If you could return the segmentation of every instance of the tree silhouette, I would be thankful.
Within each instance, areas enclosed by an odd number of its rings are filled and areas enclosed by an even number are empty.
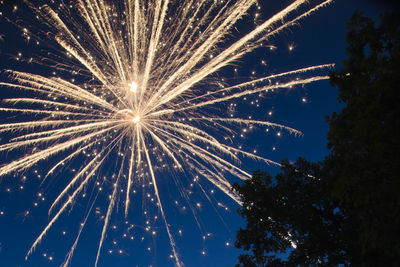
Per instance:
[[[247,221],[246,229],[240,229],[237,235],[236,246],[252,252],[239,256],[239,266],[336,266],[340,264],[351,266],[400,266],[400,186],[400,14],[382,14],[380,25],[375,27],[374,22],[357,11],[349,21],[347,37],[349,57],[345,60],[340,71],[331,73],[331,84],[339,88],[338,100],[346,105],[340,113],[334,113],[327,118],[330,128],[328,134],[328,146],[330,153],[323,162],[310,163],[301,158],[293,165],[286,160],[282,161],[282,171],[273,178],[269,173],[256,172],[251,179],[240,185],[236,183],[233,187],[243,199],[243,205],[239,212]]]

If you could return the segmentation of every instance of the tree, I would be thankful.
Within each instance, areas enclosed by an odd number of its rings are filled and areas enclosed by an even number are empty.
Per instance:
[[[325,163],[331,170],[334,182],[332,193],[342,204],[356,209],[362,219],[360,225],[360,235],[358,239],[358,246],[362,249],[362,253],[369,262],[375,261],[378,267],[399,261],[400,251],[400,242],[395,237],[400,235],[400,77],[400,21],[399,14],[387,14],[381,17],[381,24],[375,28],[373,20],[356,13],[349,22],[347,38],[349,58],[343,63],[342,71],[331,73],[331,84],[339,88],[339,101],[346,104],[340,114],[334,113],[328,120],[330,128],[328,135],[328,146],[331,152]]]
[[[346,256],[343,252],[343,247],[340,228],[344,217],[334,199],[331,198],[329,193],[330,187],[319,177],[326,177],[320,164],[312,164],[300,158],[294,166],[284,159],[282,163],[282,172],[276,175],[274,180],[267,172],[255,172],[250,180],[245,181],[243,185],[234,184],[233,188],[242,198],[243,204],[239,212],[247,221],[246,229],[240,229],[237,235],[236,247],[252,251],[252,255],[247,254],[239,256],[240,266],[291,266],[332,265],[343,264],[347,262]],[[287,260],[282,260],[282,253],[290,253]]]
[[[342,111],[327,117],[330,128],[328,134],[328,146],[330,153],[323,162],[312,164],[300,158],[294,166],[286,161],[282,161],[282,172],[272,178],[268,173],[256,172],[253,177],[242,185],[235,184],[233,188],[239,193],[243,200],[243,205],[239,212],[247,221],[246,229],[239,229],[235,246],[253,252],[239,257],[240,266],[335,266],[339,264],[354,266],[400,266],[400,243],[398,239],[400,235],[400,93],[396,90],[400,89],[400,16],[393,14],[382,15],[380,25],[376,27],[373,21],[357,11],[349,21],[347,38],[349,58],[344,61],[342,70],[331,74],[331,84],[339,88],[338,100],[346,105]],[[283,259],[279,253],[287,253],[287,259]],[[293,242],[297,248],[291,248]]]

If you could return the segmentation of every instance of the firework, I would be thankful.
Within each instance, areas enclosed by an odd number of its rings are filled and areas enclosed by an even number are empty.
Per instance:
[[[33,244],[27,255],[31,254],[58,219],[90,185],[102,180],[100,173],[111,158],[116,174],[110,180],[113,186],[104,222],[95,263],[97,264],[113,210],[118,205],[124,205],[125,216],[129,215],[132,189],[145,182],[152,184],[158,208],[166,228],[176,266],[182,266],[159,194],[157,170],[175,172],[183,171],[202,176],[239,204],[241,199],[232,191],[226,173],[247,180],[251,175],[240,167],[239,162],[245,157],[270,163],[274,162],[250,152],[235,147],[228,139],[241,127],[257,126],[282,128],[294,134],[301,134],[296,129],[270,122],[241,118],[215,111],[242,97],[327,79],[327,75],[317,76],[316,72],[332,65],[320,65],[290,71],[236,84],[226,84],[216,75],[224,68],[237,63],[240,58],[258,48],[267,46],[271,37],[298,23],[302,19],[332,1],[322,1],[310,6],[307,0],[297,0],[243,36],[232,39],[237,24],[257,4],[257,0],[220,1],[200,0],[196,1],[140,0],[107,1],[101,0],[75,0],[73,4],[65,3],[38,5],[26,3],[37,19],[38,29],[34,31],[18,24],[30,42],[45,43],[48,50],[30,61],[50,68],[56,75],[43,75],[11,70],[4,71],[9,78],[0,85],[26,92],[27,97],[3,99],[0,111],[21,114],[22,121],[0,124],[0,132],[13,132],[10,142],[0,145],[0,151],[25,150],[24,155],[0,167],[0,176],[24,171],[41,162],[51,159],[58,161],[48,171],[44,179],[52,176],[67,163],[91,150],[91,154],[54,200],[48,213],[53,217]],[[82,226],[64,264],[69,264],[82,230]]]

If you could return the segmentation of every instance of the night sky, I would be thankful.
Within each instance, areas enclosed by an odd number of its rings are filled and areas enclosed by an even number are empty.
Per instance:
[[[40,185],[41,164],[25,172],[0,178],[0,266],[59,266],[74,241],[85,212],[91,205],[79,200],[74,208],[62,216],[32,255],[25,262],[25,256],[33,242],[50,220],[47,213],[50,202],[59,192],[58,183],[74,166],[70,167],[52,182]],[[250,115],[265,120],[286,125],[301,131],[305,135],[296,137],[284,131],[272,130],[268,132],[262,129],[251,133],[237,141],[249,150],[257,150],[257,154],[278,162],[284,157],[294,162],[300,156],[312,161],[321,160],[329,152],[326,148],[326,133],[328,129],[324,116],[340,110],[341,106],[336,102],[337,90],[329,85],[328,80],[280,91],[261,99],[254,97],[235,101],[238,105],[237,112],[244,116]],[[239,71],[237,76],[230,70],[223,70],[219,75],[228,79],[242,79],[253,76],[258,77],[313,65],[335,63],[338,70],[346,57],[345,24],[355,10],[359,9],[369,16],[376,18],[380,12],[399,8],[395,1],[369,0],[338,0],[303,20],[301,24],[272,38],[270,42],[278,47],[273,51],[259,49],[241,59],[237,66]],[[213,195],[213,205],[209,203],[198,189],[193,189],[192,200],[198,215],[198,225],[188,205],[183,200],[166,173],[164,179],[160,179],[161,199],[166,201],[165,209],[182,261],[189,267],[234,266],[241,251],[234,247],[236,231],[245,223],[236,213],[238,205],[216,189]],[[123,207],[112,217],[109,231],[100,256],[99,266],[174,266],[174,261],[168,257],[171,250],[163,222],[159,220],[154,223],[155,234],[144,231],[143,210],[139,205],[130,215],[127,224],[123,216]],[[18,1],[0,1],[0,10],[3,14],[0,18],[0,70],[11,69],[45,73],[46,69],[21,64],[13,59],[19,52],[32,53],[32,46],[24,41],[20,32],[3,18]],[[106,212],[107,204],[104,197],[99,197],[80,239],[71,266],[93,266],[102,227],[101,217]],[[287,0],[260,0],[262,22],[292,2]],[[242,164],[242,168],[250,172],[260,169],[273,173],[280,170],[276,167],[246,160]],[[11,115],[3,112],[0,116],[0,123],[19,119],[15,113]],[[0,153],[0,165],[7,163],[13,157],[12,153]],[[253,21],[248,19],[240,24],[241,32],[254,27]],[[0,86],[0,100],[16,93]],[[0,136],[1,144],[10,137],[6,134]],[[258,100],[260,107],[253,106],[250,102]],[[148,208],[156,216],[156,209]],[[202,208],[195,207],[198,202]]]

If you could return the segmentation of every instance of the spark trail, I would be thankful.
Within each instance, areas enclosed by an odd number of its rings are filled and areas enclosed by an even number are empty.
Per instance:
[[[37,31],[22,29],[38,42],[43,40],[49,44],[46,56],[39,56],[31,61],[61,73],[60,78],[11,70],[4,71],[8,77],[0,85],[27,92],[27,97],[4,99],[0,111],[21,114],[24,121],[0,124],[0,132],[12,132],[14,136],[9,143],[0,145],[0,151],[25,150],[26,154],[0,167],[0,176],[23,171],[51,158],[58,161],[46,175],[46,179],[63,165],[90,149],[95,149],[95,153],[70,180],[52,204],[48,214],[55,214],[28,251],[28,258],[61,215],[72,206],[85,187],[97,180],[105,161],[117,153],[122,158],[115,162],[116,177],[111,181],[114,185],[104,222],[95,263],[97,265],[110,219],[119,199],[124,207],[125,217],[129,214],[132,188],[142,182],[137,175],[146,168],[170,242],[176,266],[183,266],[160,198],[156,168],[159,159],[169,162],[172,170],[189,170],[202,176],[240,204],[240,198],[232,191],[225,174],[231,174],[241,179],[248,179],[251,175],[239,167],[241,157],[275,163],[267,159],[224,142],[222,137],[243,125],[254,125],[282,128],[296,135],[301,133],[289,127],[269,122],[240,118],[224,117],[212,110],[243,96],[301,85],[328,79],[326,75],[319,76],[314,73],[333,66],[322,65],[303,68],[269,76],[252,81],[221,87],[218,78],[215,74],[257,48],[268,46],[270,38],[296,24],[300,20],[333,1],[327,0],[312,4],[307,0],[297,0],[237,40],[231,40],[236,25],[257,4],[256,0],[217,1],[203,0],[194,1],[144,0],[75,0],[72,4],[61,2],[57,4],[26,4],[37,19]],[[66,258],[65,267],[69,264],[83,227],[81,227],[76,240]],[[63,78],[63,74],[77,76],[74,80]],[[120,196],[122,187],[126,188],[124,196]]]

